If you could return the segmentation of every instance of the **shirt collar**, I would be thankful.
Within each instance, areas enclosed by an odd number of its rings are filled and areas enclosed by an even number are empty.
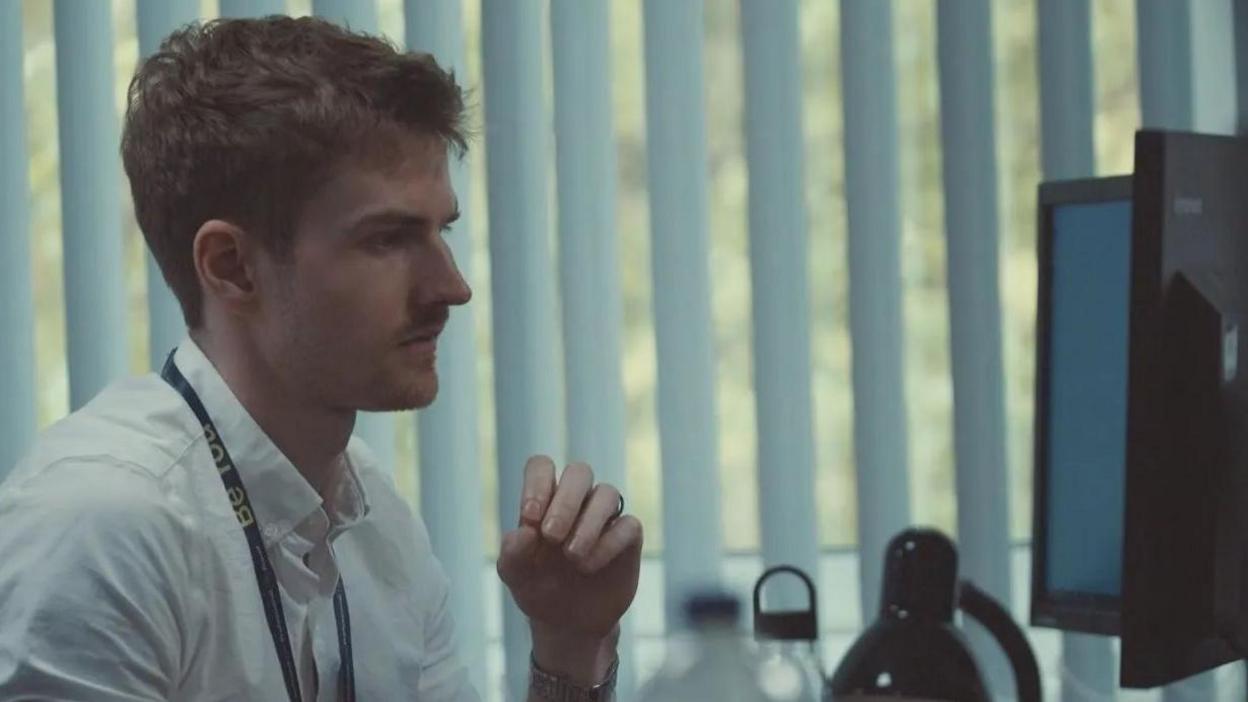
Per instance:
[[[185,337],[175,351],[174,358],[178,368],[199,396],[238,471],[254,511],[266,548],[280,541],[307,521],[319,516],[328,518],[331,535],[346,529],[366,517],[369,511],[369,502],[355,464],[348,453],[343,478],[326,502],[254,420],[207,357],[193,339]]]
[[[335,529],[345,529],[357,523],[366,517],[370,509],[367,493],[357,470],[356,463],[348,451],[346,457],[346,464],[343,478],[330,498],[327,512]]]

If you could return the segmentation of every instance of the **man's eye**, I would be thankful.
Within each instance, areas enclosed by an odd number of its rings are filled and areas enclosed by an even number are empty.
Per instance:
[[[402,244],[403,234],[396,232],[389,233],[377,236],[372,239],[372,243],[375,248],[384,249],[393,248]]]

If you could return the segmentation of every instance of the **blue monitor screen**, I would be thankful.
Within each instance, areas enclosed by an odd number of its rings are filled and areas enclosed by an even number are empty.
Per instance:
[[[1131,204],[1129,200],[1058,205],[1052,209],[1052,243],[1049,334],[1047,514],[1043,515],[1047,539],[1047,590],[1118,597],[1121,588],[1126,445],[1131,226]]]

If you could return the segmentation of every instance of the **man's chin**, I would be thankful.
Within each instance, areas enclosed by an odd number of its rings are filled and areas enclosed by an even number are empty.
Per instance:
[[[391,392],[374,400],[369,407],[362,407],[360,410],[374,412],[395,412],[422,409],[431,405],[438,393],[439,385],[436,372],[429,372],[428,374],[399,388],[391,388]]]

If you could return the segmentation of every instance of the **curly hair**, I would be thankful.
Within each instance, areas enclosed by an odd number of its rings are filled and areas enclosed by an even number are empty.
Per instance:
[[[294,227],[304,203],[345,164],[384,167],[397,151],[397,139],[414,134],[439,139],[460,158],[467,151],[464,96],[453,75],[427,54],[401,51],[383,38],[353,32],[320,18],[275,16],[247,19],[233,18],[191,23],[170,34],[139,66],[130,83],[120,149],[139,226],[191,329],[202,325],[202,296],[192,254],[193,239],[203,222],[213,219],[228,221],[243,229],[278,260],[288,260],[294,241]]]

